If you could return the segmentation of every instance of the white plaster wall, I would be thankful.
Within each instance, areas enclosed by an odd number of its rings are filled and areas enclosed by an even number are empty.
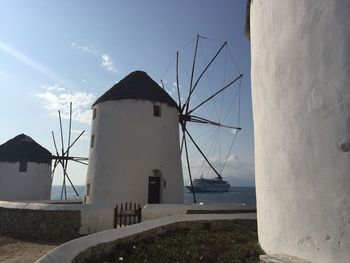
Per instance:
[[[251,8],[251,32],[252,88],[255,140],[255,161],[259,238],[262,248],[268,253],[280,253],[293,255],[315,262],[323,263],[327,262],[350,263],[350,77],[350,0],[253,0]]]
[[[86,203],[101,203],[118,204],[126,202],[135,202],[144,205],[148,200],[148,178],[153,175],[153,169],[159,169],[162,174],[162,179],[166,181],[166,188],[162,187],[161,198],[161,203],[183,203],[184,194],[183,181],[179,144],[178,113],[176,109],[163,103],[155,103],[161,106],[161,117],[153,117],[153,102],[137,100],[121,100],[119,101],[108,101],[100,103],[95,106],[97,113],[96,119],[92,120],[92,132],[95,136],[94,148],[90,148],[89,164],[86,183],[90,185],[90,195],[85,198]]]
[[[0,200],[16,201],[25,200],[43,200],[50,199],[51,187],[51,165],[49,164],[27,162],[27,172],[19,172],[19,162],[14,163],[6,162],[0,162]]]

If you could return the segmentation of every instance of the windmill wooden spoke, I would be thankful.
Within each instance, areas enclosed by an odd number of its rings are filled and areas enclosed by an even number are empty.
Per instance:
[[[226,85],[221,89],[212,95],[208,98],[206,99],[198,105],[188,112],[188,114],[190,114],[200,107],[201,106],[212,99],[219,94],[225,90],[238,80],[242,78],[243,76],[243,74],[240,74],[239,76]]]
[[[52,132],[52,136],[54,144],[54,145],[56,152],[57,157],[59,155],[57,146],[54,134],[53,130]]]
[[[51,174],[51,182],[52,182],[55,171],[56,168],[58,164],[58,160],[55,160],[54,166],[52,171]]]
[[[85,165],[89,165],[88,164],[78,160],[74,159],[72,161]]]
[[[79,196],[78,192],[74,186],[67,172],[68,166],[68,161],[73,161],[81,164],[88,165],[84,161],[88,160],[88,158],[82,157],[75,157],[69,156],[71,149],[79,139],[84,133],[86,131],[82,131],[71,144],[72,132],[72,104],[70,101],[69,118],[68,141],[66,151],[64,148],[63,135],[62,122],[61,113],[62,112],[58,111],[59,120],[59,124],[61,136],[61,154],[59,153],[55,137],[54,132],[52,132],[52,136],[56,153],[57,154],[52,156],[52,160],[55,160],[54,165],[52,172],[52,179],[53,179],[56,168],[59,165],[61,165],[63,172],[63,179],[61,191],[61,199],[67,199],[67,183],[66,178],[74,190],[74,191],[77,196]]]
[[[61,199],[62,197],[62,193],[64,188],[65,199],[67,199],[66,187],[66,183],[65,178],[67,178],[72,187],[78,197],[79,195],[77,191],[69,177],[67,172],[64,168],[64,161],[61,160],[59,161],[62,167],[64,174],[63,186],[61,192]]]
[[[84,160],[88,160],[88,158],[84,157],[71,157],[75,160],[84,161]]]
[[[204,118],[192,115],[190,115],[190,119],[189,122],[195,122],[200,123],[209,124],[221,127],[233,129],[237,130],[241,130],[241,128],[239,127],[232,126],[219,123],[220,122],[215,122]]]
[[[59,117],[60,129],[61,139],[61,143],[62,155],[64,155],[64,150],[63,135],[62,124],[60,111],[58,111]]]
[[[227,181],[222,180],[223,167],[219,167],[215,168],[211,161],[213,156],[217,156],[220,160],[220,165],[222,164],[221,157],[230,155],[232,148],[234,142],[230,144],[217,139],[211,135],[209,138],[203,137],[197,142],[197,137],[192,135],[191,128],[194,128],[194,135],[200,131],[193,125],[186,125],[190,123],[198,124],[201,128],[207,125],[207,129],[214,130],[216,135],[227,140],[232,139],[226,133],[222,134],[218,128],[227,128],[237,131],[241,130],[239,122],[240,116],[240,104],[238,104],[238,122],[236,122],[236,117],[231,115],[236,114],[236,108],[234,108],[235,96],[232,101],[229,96],[222,96],[221,101],[221,107],[218,111],[215,104],[218,100],[219,95],[223,95],[224,91],[233,86],[233,84],[239,81],[239,88],[243,75],[239,73],[227,82],[226,77],[226,72],[232,72],[232,68],[230,69],[226,68],[227,62],[227,56],[229,49],[227,41],[222,41],[213,49],[213,53],[209,56],[204,56],[200,58],[202,44],[206,38],[197,34],[196,39],[195,46],[190,48],[191,56],[191,60],[190,64],[192,68],[190,74],[182,60],[181,49],[176,52],[176,65],[174,69],[176,78],[172,83],[176,83],[177,93],[178,118],[179,124],[183,133],[180,137],[180,154],[187,154],[182,158],[186,158],[191,185],[185,187],[193,193],[195,189],[208,190],[204,184],[216,185],[220,189],[227,190],[230,186]],[[200,155],[206,170],[214,171],[216,179],[208,179],[202,178],[203,174],[198,180],[194,172],[202,172],[203,169],[199,170],[191,169],[189,160],[190,158],[189,153],[192,154],[192,148],[195,149],[193,153]],[[184,80],[180,73],[185,73],[187,87],[186,96],[182,101],[181,96],[185,96],[184,91],[180,90],[181,84],[184,85]],[[215,78],[220,78],[220,72],[224,72],[222,81],[215,80],[216,89],[212,89],[210,74]],[[217,119],[213,117],[210,111],[212,108],[207,107],[209,101],[214,102],[214,108],[217,114]],[[212,143],[209,149],[202,150],[205,144],[210,140],[216,143]],[[207,111],[200,114],[192,113],[201,107]],[[226,118],[221,117],[226,114],[232,116],[226,123]],[[198,100],[195,105],[190,105],[194,103],[193,95],[195,94]],[[203,81],[207,75],[208,84]],[[194,146],[188,144],[190,138]],[[192,176],[196,177],[192,182]],[[173,73],[171,78],[175,79]],[[220,67],[218,69],[214,68],[216,66]],[[193,200],[196,201],[195,195]],[[223,63],[221,67],[219,63]],[[199,188],[195,188],[197,184]],[[206,155],[208,151],[210,154]]]
[[[84,129],[79,135],[68,148],[67,151],[62,155],[65,155],[69,149],[71,149],[73,146],[84,133],[85,131]]]
[[[88,158],[83,157],[79,157],[63,156],[52,156],[52,159],[67,160],[78,160],[82,161],[84,160],[88,160]]]
[[[70,146],[71,133],[71,129],[72,113],[72,102],[70,102],[70,114],[69,123],[68,144],[67,146],[68,148],[65,154],[63,155],[67,155],[68,158],[69,154]],[[65,165],[64,168],[66,172],[68,164],[68,159],[66,159],[64,165]]]
[[[79,194],[73,184],[71,180],[66,171],[65,170],[65,175],[67,178],[73,189],[77,196],[79,196]]]
[[[182,137],[184,138],[184,142],[186,157],[188,169],[190,180],[192,191],[194,203],[196,203],[196,198],[194,189],[193,184],[192,178],[190,165],[189,160],[188,151],[186,139],[186,136]],[[185,136],[185,133],[184,134]]]
[[[66,177],[66,173],[64,169],[64,165],[63,160],[59,159],[59,163],[61,164],[64,174],[63,175],[63,181],[61,191],[61,201],[63,198],[63,193],[65,197],[65,201],[67,199],[66,186],[66,180],[65,182]]]
[[[219,173],[210,162],[206,156],[195,141],[190,134],[186,128],[185,130],[187,134],[191,140],[192,142],[203,157],[218,177],[220,179],[222,179],[222,177]],[[184,142],[186,143],[186,141]],[[184,145],[186,146],[186,144]]]
[[[186,103],[190,104],[189,103],[190,98],[198,84],[203,75],[204,75],[209,68],[210,66],[214,61],[220,53],[223,48],[227,45],[227,41],[225,41],[223,45],[222,45],[214,56],[199,76],[197,80],[194,85],[189,94],[189,96],[185,103],[188,104]]]
[[[199,34],[197,36],[195,49],[193,62],[192,67],[191,77],[190,82],[189,95],[187,99],[187,103],[184,104],[182,109],[181,111],[182,113],[184,109],[186,106],[186,113],[188,112],[188,108],[190,100],[190,96],[192,88],[193,83],[193,79],[195,68],[197,53],[199,38],[200,37]]]
[[[176,84],[177,88],[178,100],[178,108],[181,109],[181,99],[179,85],[178,71],[179,67],[178,66],[179,53],[177,50],[176,57]]]
[[[208,124],[208,122],[202,120],[192,119],[187,122],[190,122],[195,123]]]
[[[185,134],[183,131],[183,134],[181,142],[180,150],[180,154],[182,154],[182,153],[184,142],[185,137],[184,139],[185,135]]]

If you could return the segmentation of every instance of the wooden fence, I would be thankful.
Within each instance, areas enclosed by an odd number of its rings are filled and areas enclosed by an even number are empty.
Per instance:
[[[140,223],[141,221],[141,205],[139,204],[133,203],[135,204],[129,203],[124,203],[126,204],[116,205],[116,206],[114,210],[114,228]]]

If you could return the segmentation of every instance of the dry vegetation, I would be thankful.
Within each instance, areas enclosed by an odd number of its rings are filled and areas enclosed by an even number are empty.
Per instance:
[[[0,262],[7,263],[16,263],[14,262],[23,263],[31,263],[37,260],[49,251],[58,246],[60,243],[48,243],[25,241],[4,236],[0,236]]]
[[[236,224],[231,228],[223,230],[182,230],[161,235],[154,239],[119,245],[111,256],[101,259],[101,262],[193,262],[244,262],[248,263],[259,262],[259,257],[263,252],[258,244],[256,220],[237,220]]]

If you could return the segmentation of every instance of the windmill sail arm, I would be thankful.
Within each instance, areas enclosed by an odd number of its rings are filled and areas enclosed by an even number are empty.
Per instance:
[[[73,161],[84,165],[89,165],[87,163],[74,159],[73,160]]]
[[[85,131],[84,129],[79,135],[68,148],[66,152],[65,151],[63,155],[67,155],[66,154],[73,146],[84,133]]]
[[[190,92],[189,97],[192,95],[200,80],[205,73],[216,58],[224,47],[227,45],[227,41],[224,42],[224,43],[219,49],[215,55],[207,65],[200,75],[199,76],[193,87]],[[186,104],[189,103],[189,99],[187,99],[186,102]]]
[[[192,115],[191,114],[189,122],[193,122],[200,123],[209,124],[221,127],[233,129],[240,130],[242,129],[239,127],[223,124],[211,120],[196,116]]]
[[[54,160],[78,160],[80,161],[87,160],[89,159],[84,157],[80,157],[64,156],[57,156],[53,155],[52,158]]]
[[[51,133],[52,133],[53,143],[54,141],[54,145],[56,152],[57,157],[59,155],[57,146],[54,134],[53,130]]]
[[[79,194],[73,184],[71,180],[68,175],[64,162],[61,160],[60,162],[63,170],[64,172],[64,179],[67,178],[73,189],[77,196],[79,196]],[[65,191],[65,197],[67,200],[66,192],[66,188],[64,189]],[[64,183],[65,185],[65,182]]]
[[[232,85],[234,83],[243,77],[243,74],[240,74],[239,76],[226,85],[218,91],[206,99],[198,105],[188,112],[188,114],[190,114],[204,104],[209,101],[222,92]]]
[[[180,112],[181,110],[181,100],[179,84],[179,78],[178,74],[179,70],[178,64],[179,58],[179,52],[177,52],[176,55],[176,85],[177,89],[178,101],[178,107]]]
[[[222,180],[222,176],[220,174],[214,167],[210,162],[203,152],[197,144],[190,134],[186,128],[185,130],[187,134],[191,140],[192,142],[203,157],[208,164],[213,170],[220,180],[221,178]]]
[[[196,203],[196,198],[194,189],[193,184],[191,172],[191,166],[190,166],[188,150],[187,145],[186,136],[183,137],[183,138],[186,156],[187,165],[189,174],[190,180],[192,191],[193,196],[194,200],[194,203]],[[185,136],[185,131],[184,134]]]

